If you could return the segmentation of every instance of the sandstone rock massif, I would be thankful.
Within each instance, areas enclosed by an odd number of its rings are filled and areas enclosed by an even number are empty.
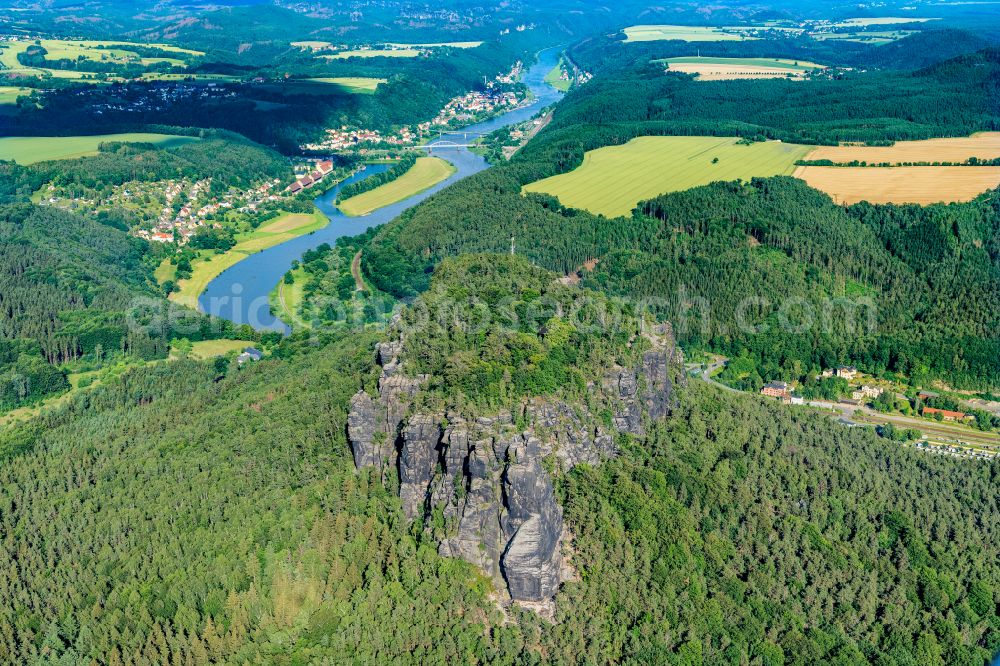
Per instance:
[[[650,344],[637,368],[612,367],[587,387],[614,414],[609,423],[580,404],[570,404],[554,396],[525,399],[516,411],[486,415],[434,412],[415,408],[416,398],[428,378],[404,374],[400,359],[406,340],[378,344],[375,357],[382,370],[375,395],[360,390],[352,399],[347,430],[357,468],[375,467],[387,480],[393,470],[398,471],[399,493],[406,517],[423,520],[426,529],[437,539],[441,555],[461,558],[481,568],[511,600],[528,604],[551,601],[566,575],[563,552],[569,538],[563,523],[563,511],[556,498],[552,477],[581,463],[596,464],[616,454],[616,433],[644,436],[651,420],[667,418],[673,405],[675,381],[683,381],[682,360],[668,325],[657,325],[644,333]]]

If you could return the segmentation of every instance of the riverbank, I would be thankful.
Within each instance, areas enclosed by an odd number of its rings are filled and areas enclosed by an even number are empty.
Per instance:
[[[444,180],[408,198],[356,217],[350,217],[336,206],[337,192],[343,187],[379,171],[387,169],[389,165],[369,165],[316,199],[315,204],[330,220],[330,224],[317,233],[283,243],[264,252],[259,252],[230,267],[209,283],[199,302],[201,311],[241,324],[246,323],[260,330],[291,331],[290,326],[272,312],[265,311],[270,295],[294,261],[300,259],[304,252],[325,243],[332,245],[342,236],[356,236],[371,228],[387,223],[406,210],[456,182],[489,168],[486,160],[468,149],[469,137],[487,135],[495,130],[529,120],[540,110],[558,101],[563,94],[544,82],[544,78],[558,62],[561,49],[555,47],[539,52],[537,62],[525,73],[523,80],[534,96],[532,103],[486,121],[458,130],[444,132],[434,144],[425,147],[431,156],[442,157],[457,169]],[[241,298],[230,298],[238,292]]]
[[[301,318],[300,314],[304,295],[303,286],[307,277],[304,269],[298,268],[290,272],[293,281],[289,283],[283,278],[275,287],[269,295],[268,301],[272,313],[283,321],[292,323],[297,328],[310,328],[309,323]]]
[[[192,277],[177,281],[178,289],[168,297],[172,302],[197,309],[199,300],[209,283],[225,271],[252,255],[323,228],[329,224],[329,220],[319,209],[310,214],[285,213],[250,232],[238,235],[236,245],[228,251],[221,253],[205,251],[192,264]],[[158,269],[160,275],[165,275],[166,271]]]
[[[373,189],[340,202],[338,206],[343,213],[352,217],[367,215],[379,209],[410,198],[446,180],[456,172],[457,168],[442,158],[436,157],[419,157],[412,167],[399,177]]]

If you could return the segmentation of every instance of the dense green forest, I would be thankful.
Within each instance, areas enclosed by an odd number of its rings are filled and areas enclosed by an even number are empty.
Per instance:
[[[697,385],[682,391],[676,413],[640,446],[623,436],[620,457],[597,467],[582,466],[556,481],[572,538],[577,579],[563,585],[554,624],[512,607],[506,621],[490,598],[490,583],[466,563],[438,557],[428,533],[409,528],[393,489],[355,469],[345,437],[348,399],[360,386],[373,383],[373,333],[340,334],[318,348],[295,336],[276,350],[275,359],[244,367],[222,361],[178,362],[137,368],[14,430],[0,431],[0,545],[11,574],[0,579],[0,644],[4,661],[56,660],[299,663],[320,660],[495,663],[506,664],[605,662],[814,664],[983,664],[1000,646],[1000,619],[997,615],[997,466],[932,458],[816,416]],[[444,267],[429,298],[456,297],[457,314],[476,316],[472,300],[517,294],[528,299],[555,276],[487,255]],[[422,330],[430,346],[457,360],[482,343],[433,328]],[[461,363],[452,362],[448,381],[461,382]],[[432,353],[429,368],[442,379]]]

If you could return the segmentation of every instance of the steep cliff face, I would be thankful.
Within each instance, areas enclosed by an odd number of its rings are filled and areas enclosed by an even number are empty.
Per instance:
[[[581,463],[596,464],[615,454],[617,433],[643,438],[651,421],[668,417],[673,402],[675,381],[683,381],[682,360],[668,325],[659,325],[642,333],[650,345],[636,368],[612,366],[588,384],[588,391],[613,414],[611,420],[594,414],[584,406],[553,398],[537,397],[523,400],[514,414],[507,412],[485,415],[425,411],[412,408],[427,377],[404,375],[399,357],[408,342],[395,332],[396,341],[376,346],[376,359],[382,370],[375,396],[361,390],[352,399],[348,433],[357,466],[379,468],[384,478],[392,469],[398,470],[399,492],[405,514],[411,520],[422,519],[428,532],[437,538],[441,555],[461,558],[480,567],[513,602],[543,602],[552,599],[565,576],[563,550],[568,537],[553,486],[553,476]]]

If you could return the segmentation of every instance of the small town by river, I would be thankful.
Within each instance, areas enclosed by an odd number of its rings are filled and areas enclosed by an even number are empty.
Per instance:
[[[462,129],[444,133],[428,151],[454,165],[456,172],[446,180],[401,202],[379,209],[367,215],[354,217],[345,216],[335,205],[337,195],[342,187],[387,169],[387,164],[369,165],[315,199],[316,206],[329,218],[330,223],[322,229],[250,256],[223,272],[210,283],[199,298],[199,309],[209,314],[227,319],[239,324],[249,324],[258,330],[277,330],[289,333],[289,326],[271,312],[267,297],[293,263],[304,253],[324,243],[333,245],[339,237],[359,235],[372,227],[387,223],[403,212],[454,183],[490,167],[484,158],[470,151],[466,145],[470,137],[484,135],[504,127],[528,120],[541,109],[556,102],[563,94],[544,81],[546,74],[556,66],[559,58],[559,47],[554,47],[540,52],[535,63],[527,69],[522,80],[533,93],[533,102],[497,117]]]

